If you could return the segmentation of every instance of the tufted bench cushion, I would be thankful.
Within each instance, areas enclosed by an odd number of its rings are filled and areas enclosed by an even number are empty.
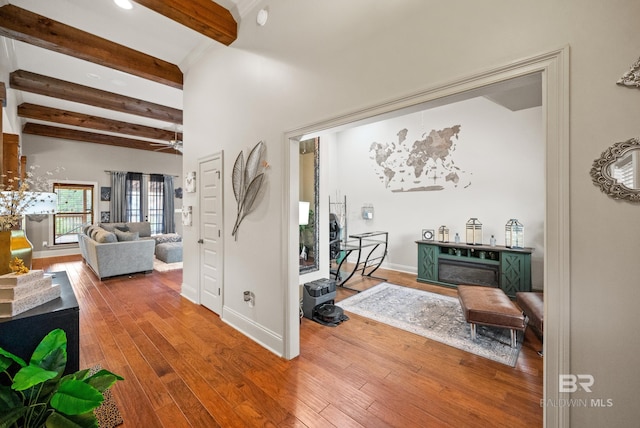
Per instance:
[[[468,285],[460,285],[457,287],[459,299],[466,321],[471,324],[471,335],[473,340],[475,340],[476,334],[476,324],[487,325],[497,327],[507,328],[511,330],[511,345],[513,348],[516,344],[516,330],[522,331],[526,328],[525,318],[522,312],[509,298],[501,289],[492,287]]]
[[[165,242],[155,246],[155,252],[156,258],[166,263],[182,262],[182,242]]]
[[[544,324],[544,294],[541,292],[516,292],[516,302],[528,318],[528,325],[530,325],[538,337],[542,339],[543,338]]]

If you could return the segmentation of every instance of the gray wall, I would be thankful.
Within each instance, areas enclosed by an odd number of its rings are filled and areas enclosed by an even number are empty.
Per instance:
[[[36,166],[35,173],[41,175],[49,171],[62,170],[53,175],[52,179],[81,181],[98,183],[98,193],[101,186],[110,187],[110,176],[105,170],[169,174],[178,176],[174,179],[174,188],[183,187],[181,168],[182,168],[182,156],[96,144],[84,143],[23,134],[22,141],[22,154],[27,156],[28,167]],[[42,242],[51,240],[49,236],[49,219],[39,222],[26,221],[27,235],[34,246],[34,256],[39,257],[50,257],[61,254],[80,253],[76,250],[66,251],[42,248]],[[95,210],[97,223],[101,211],[109,211],[109,202],[99,201],[99,193]],[[182,232],[181,218],[180,214],[174,214],[178,233]],[[181,208],[182,204],[181,199],[174,199],[176,209]]]

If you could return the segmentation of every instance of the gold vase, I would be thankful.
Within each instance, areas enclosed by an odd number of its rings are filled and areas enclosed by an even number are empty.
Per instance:
[[[9,264],[11,260],[11,231],[0,231],[0,276],[11,272]]]

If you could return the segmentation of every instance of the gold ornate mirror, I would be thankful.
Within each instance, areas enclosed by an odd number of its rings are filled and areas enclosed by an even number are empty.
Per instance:
[[[640,140],[633,138],[623,142],[619,142],[614,144],[602,153],[601,157],[595,160],[590,173],[595,185],[599,186],[604,193],[615,199],[627,200],[631,202],[640,202]]]

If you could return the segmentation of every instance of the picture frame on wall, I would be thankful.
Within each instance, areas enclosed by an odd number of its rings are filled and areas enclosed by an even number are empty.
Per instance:
[[[185,179],[185,191],[188,193],[192,193],[196,192],[196,173],[197,172],[193,171],[192,172],[188,172]]]
[[[110,201],[111,189],[111,187],[101,187],[100,190],[100,200],[103,201]]]
[[[192,206],[183,206],[182,209],[182,224],[185,226],[192,226]]]

